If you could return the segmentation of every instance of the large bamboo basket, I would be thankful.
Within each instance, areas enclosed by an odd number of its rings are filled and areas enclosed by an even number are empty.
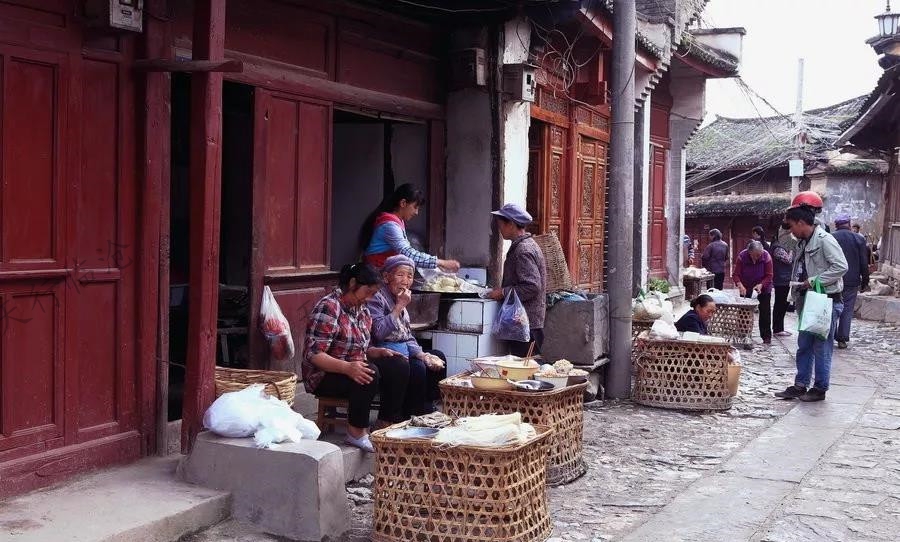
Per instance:
[[[424,439],[394,439],[386,437],[387,429],[371,433],[371,440],[376,450],[373,487],[374,509],[374,531],[372,539],[377,542],[433,541],[438,542],[536,542],[546,540],[552,529],[546,498],[546,462],[547,446],[554,430],[546,426],[535,426],[538,435],[520,446],[486,447],[440,445]]]
[[[586,471],[583,455],[583,397],[587,382],[544,392],[526,392],[511,390],[486,390],[455,385],[454,381],[469,374],[465,373],[441,381],[439,385],[442,399],[442,410],[452,417],[466,417],[494,413],[498,414],[521,413],[525,422],[533,424],[551,426],[555,431],[549,442],[548,456],[547,483],[552,486],[568,483],[582,476]]]
[[[728,367],[732,345],[678,340],[663,340],[640,337],[636,342],[634,387],[632,397],[635,402],[647,406],[688,410],[726,410],[732,407],[732,394],[729,388]]]
[[[722,303],[716,303],[716,311],[708,324],[708,328],[711,335],[722,337],[733,343],[748,346],[752,344],[755,311],[759,304],[757,300],[746,299],[741,303],[730,304]]]
[[[575,287],[567,264],[561,244],[555,233],[550,233],[546,234],[538,235],[533,236],[534,241],[538,244],[544,256],[546,267],[546,289],[547,293],[551,293],[559,291],[573,291]]]
[[[285,401],[289,405],[293,405],[297,381],[297,375],[291,372],[263,370],[238,369],[216,366],[215,371],[216,398],[227,392],[239,391],[253,384],[265,384],[265,392],[269,395]]]

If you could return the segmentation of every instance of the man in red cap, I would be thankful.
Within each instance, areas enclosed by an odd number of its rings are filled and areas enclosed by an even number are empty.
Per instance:
[[[833,236],[840,246],[847,261],[848,269],[843,278],[843,294],[844,310],[840,318],[835,337],[839,350],[847,348],[850,337],[850,331],[856,297],[861,288],[865,289],[869,283],[868,254],[866,241],[863,236],[851,230],[851,217],[845,213],[841,213],[835,219],[836,232],[833,232]]]

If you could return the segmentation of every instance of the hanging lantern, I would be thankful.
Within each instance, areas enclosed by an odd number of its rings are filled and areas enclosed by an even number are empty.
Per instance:
[[[898,29],[900,29],[900,14],[891,12],[890,0],[888,0],[885,13],[875,16],[878,25],[878,29],[880,37],[889,37],[898,34]]]

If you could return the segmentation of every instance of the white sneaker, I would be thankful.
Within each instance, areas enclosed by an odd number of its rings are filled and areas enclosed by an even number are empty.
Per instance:
[[[368,433],[359,438],[355,438],[348,434],[345,438],[344,442],[350,445],[358,448],[366,452],[370,453],[374,453],[374,448],[371,442]]]

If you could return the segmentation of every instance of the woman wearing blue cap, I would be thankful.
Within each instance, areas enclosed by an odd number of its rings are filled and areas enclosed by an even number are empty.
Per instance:
[[[540,248],[525,229],[532,221],[531,215],[517,204],[506,204],[501,209],[492,212],[496,219],[498,229],[503,239],[511,242],[504,264],[501,288],[495,289],[488,295],[491,299],[502,301],[510,290],[514,290],[523,305],[528,316],[530,328],[530,342],[507,341],[510,353],[516,356],[527,356],[531,342],[535,344],[534,354],[539,353],[543,342],[543,329],[546,307],[546,266],[544,257]]]

